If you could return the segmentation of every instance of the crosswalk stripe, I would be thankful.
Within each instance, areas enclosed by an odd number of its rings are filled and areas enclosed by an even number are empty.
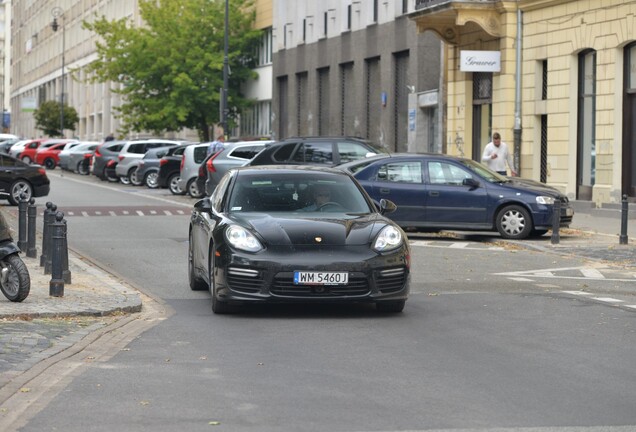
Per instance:
[[[605,279],[605,278],[602,273],[598,270],[594,268],[582,268],[580,271],[585,277],[599,279]]]
[[[607,297],[593,297],[592,299],[599,301],[607,302],[612,303],[623,303],[623,300],[616,299]]]

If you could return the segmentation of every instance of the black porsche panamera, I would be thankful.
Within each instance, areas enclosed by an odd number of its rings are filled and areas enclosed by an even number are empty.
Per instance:
[[[408,296],[410,284],[410,249],[406,236],[399,226],[383,215],[395,210],[395,204],[383,199],[378,209],[350,174],[332,168],[299,166],[265,166],[232,169],[222,178],[211,197],[202,199],[195,203],[190,222],[188,264],[190,287],[194,290],[210,290],[212,297],[212,310],[218,314],[232,312],[238,305],[251,303],[320,302],[373,302],[381,312],[402,312]],[[324,193],[329,193],[328,201],[317,202]]]

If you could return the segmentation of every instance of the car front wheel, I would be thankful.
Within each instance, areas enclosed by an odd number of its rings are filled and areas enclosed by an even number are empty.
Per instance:
[[[187,186],[187,191],[189,195],[193,198],[197,199],[202,197],[203,195],[199,189],[198,185],[197,184],[196,178],[195,178],[191,180],[190,180]]]
[[[218,299],[216,290],[216,286],[214,282],[214,259],[212,255],[210,259],[209,270],[209,285],[212,301],[212,310],[214,314],[228,314],[233,312],[232,306],[226,302],[222,301]]]
[[[188,259],[188,267],[189,283],[191,290],[196,291],[204,290],[208,288],[204,281],[196,275],[194,263],[193,242],[192,235],[191,233],[189,238]]]
[[[183,190],[179,187],[180,178],[180,174],[174,174],[169,177],[168,182],[170,192],[175,195],[182,195],[184,194]]]
[[[20,201],[22,193],[27,201],[32,197],[33,190],[29,182],[25,180],[17,180],[10,186],[10,194],[8,198],[10,204],[16,206]]]
[[[55,168],[56,166],[55,160],[51,158],[47,158],[44,160],[44,164],[45,168],[51,170]]]
[[[526,209],[517,205],[510,205],[500,210],[496,218],[496,226],[498,231],[503,238],[510,239],[523,239],[529,236],[533,229],[533,224],[530,215]]]

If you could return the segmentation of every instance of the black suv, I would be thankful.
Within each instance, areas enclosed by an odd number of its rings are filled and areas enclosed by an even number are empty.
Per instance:
[[[119,177],[116,174],[114,168],[118,160],[119,152],[127,141],[106,141],[99,145],[95,151],[92,161],[92,173],[101,180],[108,180],[114,182],[119,181]]]
[[[388,152],[384,149],[360,138],[348,137],[297,137],[286,139],[269,145],[250,161],[247,166],[281,164],[308,165],[318,165],[333,166],[363,158],[369,156]]]

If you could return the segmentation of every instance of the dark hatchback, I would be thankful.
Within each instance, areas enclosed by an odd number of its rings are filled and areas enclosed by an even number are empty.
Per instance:
[[[5,154],[0,154],[0,191],[9,195],[0,194],[0,197],[8,199],[12,205],[17,205],[20,199],[22,193],[28,201],[32,197],[38,197],[47,196],[50,190],[50,182],[47,176],[46,171],[41,165],[29,164]]]
[[[101,180],[107,180],[113,182],[118,182],[119,178],[115,172],[115,168],[118,161],[118,157],[119,153],[126,141],[106,141],[99,145],[92,157],[92,173]]]
[[[322,302],[372,302],[379,311],[401,313],[408,297],[410,282],[410,250],[406,236],[399,226],[381,214],[395,209],[394,203],[382,200],[379,211],[368,196],[349,174],[329,167],[247,167],[231,169],[222,179],[210,198],[203,198],[195,204],[190,221],[188,266],[191,289],[210,289],[212,297],[212,309],[216,314],[232,312],[234,305],[251,303]],[[308,210],[318,189],[331,191],[331,201],[314,210]]]
[[[510,239],[521,239],[531,236],[542,236],[552,227],[554,203],[557,199],[561,203],[560,227],[568,227],[572,220],[574,211],[567,197],[554,188],[535,181],[499,175],[481,164],[472,160],[439,154],[393,154],[389,156],[376,157],[343,165],[338,168],[351,172],[374,200],[389,199],[399,208],[389,216],[407,231],[469,230],[474,231],[498,231],[502,237]]]
[[[268,145],[249,162],[245,166],[269,165],[278,164],[333,166],[379,154],[386,154],[386,150],[365,140],[352,137],[298,137],[287,139]]]

